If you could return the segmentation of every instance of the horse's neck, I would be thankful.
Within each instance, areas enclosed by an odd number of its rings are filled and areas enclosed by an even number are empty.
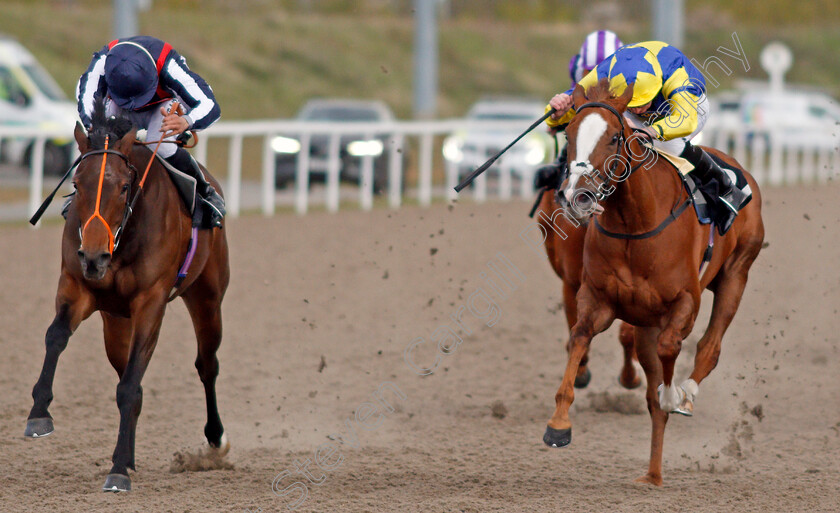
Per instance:
[[[632,166],[640,166],[627,179],[616,185],[616,189],[604,202],[605,209],[599,222],[607,228],[621,233],[639,233],[654,229],[668,214],[677,200],[681,189],[675,185],[675,176],[663,159],[657,159],[646,169],[647,164],[634,159]]]
[[[139,183],[152,156],[151,152],[135,149],[132,153],[132,162],[137,169],[138,178],[133,188],[133,193],[140,193],[132,218],[130,231],[134,233],[127,233],[126,238],[142,240],[146,242],[160,241],[173,235],[167,228],[172,228],[178,223],[176,219],[182,216],[179,196],[165,169],[159,161],[152,162],[142,190],[139,190]]]

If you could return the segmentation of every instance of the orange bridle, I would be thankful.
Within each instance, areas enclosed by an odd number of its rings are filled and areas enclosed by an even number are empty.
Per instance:
[[[83,239],[85,231],[93,219],[98,219],[105,227],[107,231],[109,239],[109,253],[113,254],[115,242],[115,237],[107,221],[102,216],[100,212],[100,208],[106,163],[107,153],[103,153],[101,166],[94,212],[84,225],[81,235]],[[104,146],[104,150],[108,151],[109,138],[106,134]]]

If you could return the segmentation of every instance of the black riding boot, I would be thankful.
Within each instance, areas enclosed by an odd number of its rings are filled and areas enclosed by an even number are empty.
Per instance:
[[[567,148],[565,145],[558,158],[555,162],[540,167],[536,172],[534,178],[534,185],[537,190],[543,187],[550,189],[559,189],[566,177],[567,163]]]
[[[182,148],[178,148],[175,154],[165,159],[177,169],[196,179],[196,191],[201,201],[196,205],[196,209],[202,209],[202,219],[201,228],[221,227],[222,220],[226,212],[224,199],[219,195],[213,187],[206,179],[201,171],[199,166],[188,151]]]
[[[747,196],[733,184],[729,177],[713,159],[699,146],[687,143],[681,156],[687,159],[694,167],[694,173],[701,178],[703,183],[708,183],[712,178],[718,183],[718,198],[726,207],[729,211],[729,215],[724,218],[718,225],[718,229],[721,235],[725,234],[731,226],[739,210],[746,201]]]

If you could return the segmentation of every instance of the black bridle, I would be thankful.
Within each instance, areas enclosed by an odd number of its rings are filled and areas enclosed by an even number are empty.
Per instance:
[[[625,240],[638,240],[653,237],[661,232],[681,215],[691,203],[690,195],[684,202],[680,203],[681,194],[679,194],[677,200],[670,213],[657,227],[652,230],[638,234],[628,234],[608,231],[598,223],[597,219],[593,217],[594,224],[597,230],[608,237]],[[625,135],[626,129],[623,115],[609,104],[598,102],[587,102],[576,109],[577,113],[587,108],[603,108],[612,113],[618,120],[621,126],[617,158],[612,161],[610,173],[614,174],[617,161],[622,159],[621,149],[627,140]],[[646,152],[644,158],[635,167],[631,166],[625,180],[647,162],[649,153]],[[604,199],[605,195],[599,191],[595,194],[598,200]],[[630,155],[628,161],[630,166],[635,155],[627,150]],[[647,133],[641,130],[634,129],[635,133]],[[584,174],[589,175],[588,170]]]

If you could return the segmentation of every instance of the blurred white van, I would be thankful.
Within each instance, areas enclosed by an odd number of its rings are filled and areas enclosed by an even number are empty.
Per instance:
[[[70,101],[51,76],[23,46],[12,38],[0,34],[0,126],[35,126],[47,130],[66,130],[66,138],[54,139],[47,142],[44,157],[44,173],[49,174],[62,174],[71,163],[73,136],[73,130],[78,116],[75,102]],[[20,165],[28,166],[32,153],[33,139],[7,138],[0,141],[0,161]]]

